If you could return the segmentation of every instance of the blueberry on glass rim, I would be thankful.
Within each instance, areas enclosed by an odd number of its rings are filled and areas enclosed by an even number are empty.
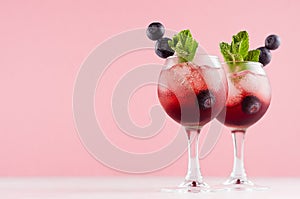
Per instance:
[[[280,37],[276,35],[272,34],[273,35],[269,35],[265,40],[265,47],[270,50],[274,50],[278,48],[280,46],[281,42]]]
[[[259,61],[263,66],[265,66],[271,62],[272,55],[271,54],[270,50],[265,47],[260,47],[256,49],[259,50],[260,50]]]
[[[147,29],[146,32],[147,37],[151,40],[155,41],[163,37],[164,33],[165,33],[165,29],[163,25],[161,23],[157,22],[154,22],[150,24]]]
[[[155,47],[155,52],[158,56],[162,58],[166,58],[170,56],[174,55],[174,50],[170,48],[169,44],[167,43],[172,39],[165,37],[164,37],[160,39],[156,42]]]
[[[250,95],[248,96],[246,96],[243,100],[241,104],[242,106],[242,111],[247,114],[252,114],[256,113],[260,110],[261,106],[261,102],[260,101],[256,96]]]

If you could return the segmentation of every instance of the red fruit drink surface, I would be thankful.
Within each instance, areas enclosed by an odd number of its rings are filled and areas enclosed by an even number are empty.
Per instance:
[[[226,106],[217,118],[227,126],[237,129],[245,129],[255,123],[264,115],[268,108],[270,103],[271,97],[271,91],[268,79],[266,75],[262,74],[256,74],[248,70],[235,73],[228,74],[228,98],[226,102]]]
[[[163,69],[160,75],[158,89],[158,95],[161,105],[169,116],[177,122],[185,126],[202,126],[217,116],[224,107],[227,95],[227,87],[226,76],[221,68],[206,66],[208,65],[199,66],[189,62],[175,64],[168,68]]]

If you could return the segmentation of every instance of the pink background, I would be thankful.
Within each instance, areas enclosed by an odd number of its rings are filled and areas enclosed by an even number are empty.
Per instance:
[[[272,85],[273,99],[269,110],[262,120],[248,130],[246,146],[246,165],[248,174],[254,176],[300,176],[300,155],[299,151],[300,127],[298,123],[300,106],[299,99],[299,79],[300,67],[297,60],[300,46],[299,37],[300,33],[299,18],[300,3],[296,0],[266,1],[254,0],[249,3],[238,1],[192,1],[186,4],[182,1],[115,1],[0,1],[0,87],[1,93],[0,114],[0,176],[8,176],[89,175],[128,175],[105,167],[89,155],[81,143],[74,126],[72,110],[72,95],[75,78],[82,62],[93,48],[111,36],[127,30],[145,27],[152,21],[160,21],[169,29],[178,30],[189,28],[200,43],[211,54],[220,55],[217,44],[221,41],[229,41],[232,34],[244,29],[250,33],[251,48],[262,46],[266,36],[272,32],[281,36],[282,44],[279,50],[274,52],[272,62],[266,69]],[[232,151],[230,132],[225,129],[214,151],[205,159],[201,161],[204,175],[225,176],[230,173],[232,162]],[[132,117],[138,124],[148,123],[142,119],[147,117],[148,107],[157,102],[155,88],[150,86],[139,92],[132,98],[134,106],[129,105],[133,112]],[[150,140],[142,144],[115,133],[109,135],[115,144],[125,147],[130,144],[130,150],[138,152],[150,151],[163,146],[170,138],[164,134],[159,141]],[[146,175],[184,175],[186,166],[186,155],[165,169]],[[130,65],[137,56],[128,55],[119,65]],[[161,61],[150,51],[146,64],[152,60]],[[121,76],[126,72],[123,67],[123,73],[114,73]],[[170,129],[176,129],[174,122]],[[119,67],[112,67],[116,72]],[[143,105],[139,99],[143,99]],[[140,59],[139,64],[144,62]]]

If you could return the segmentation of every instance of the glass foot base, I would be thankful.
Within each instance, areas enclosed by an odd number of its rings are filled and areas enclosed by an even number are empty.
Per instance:
[[[209,191],[209,187],[206,183],[202,182],[194,181],[186,181],[182,183],[179,186],[175,187],[162,188],[161,190],[162,192],[177,193],[192,193],[207,192]]]
[[[212,191],[265,191],[269,189],[269,187],[263,186],[262,186],[255,184],[249,180],[245,179],[234,178],[230,178],[225,182],[223,184],[212,187]]]

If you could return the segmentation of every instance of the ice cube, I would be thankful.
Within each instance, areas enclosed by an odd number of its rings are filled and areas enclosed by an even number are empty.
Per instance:
[[[219,89],[223,88],[222,82],[225,77],[224,78],[224,74],[220,73],[223,71],[221,69],[205,67],[204,65],[202,72],[203,70],[203,76],[207,85],[209,89],[212,89],[216,91],[221,90]]]
[[[186,77],[191,75],[191,68],[186,64],[188,63],[179,63],[181,64],[177,64],[168,69],[164,71],[163,70],[165,82],[167,83],[169,89],[171,90],[179,96],[185,96],[191,90],[191,86],[189,82]]]
[[[191,74],[186,77],[192,90],[197,94],[198,93],[202,90],[205,89],[207,89],[207,84],[206,86],[205,80],[203,76],[202,71],[199,67],[194,67],[191,72]]]
[[[191,72],[191,68],[188,63],[180,63],[182,64],[177,64],[172,67],[171,70],[173,74],[173,77],[176,79],[180,78],[178,79],[180,79],[190,74]]]
[[[236,104],[240,102],[242,98],[242,91],[238,83],[238,79],[235,78],[237,77],[229,76],[228,81],[228,100],[227,104],[231,105],[231,106]]]
[[[241,77],[238,83],[239,83],[239,86],[244,90],[249,93],[255,93],[260,92],[260,86],[261,82],[259,80],[258,75],[255,74],[249,71],[246,71]]]
[[[270,98],[271,92],[270,85],[267,76],[260,74],[255,74],[250,72],[242,78],[240,82],[240,85],[246,92],[251,93],[254,95],[258,95],[267,100]]]

